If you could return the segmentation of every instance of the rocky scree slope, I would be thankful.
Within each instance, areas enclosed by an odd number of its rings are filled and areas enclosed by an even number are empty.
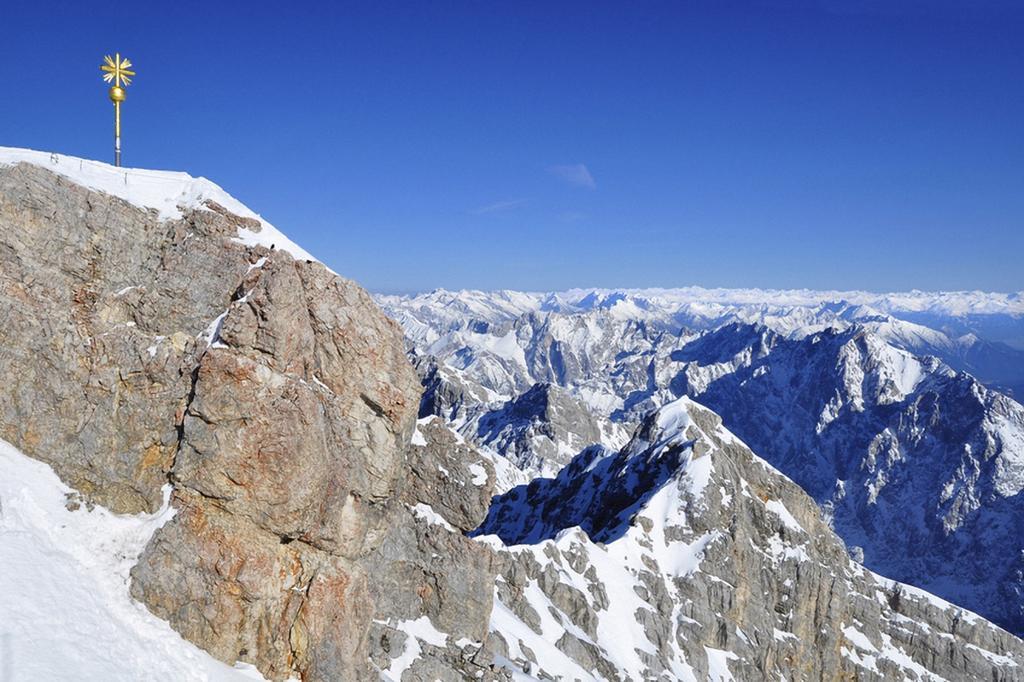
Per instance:
[[[337,680],[424,674],[452,679],[490,670],[479,654],[491,610],[494,561],[491,550],[462,536],[482,519],[494,477],[485,462],[449,460],[450,467],[483,466],[486,473],[424,487],[415,481],[432,471],[443,447],[420,433],[412,446],[420,388],[406,359],[400,331],[357,285],[330,272],[211,183],[179,174],[126,170],[66,157],[22,152],[0,155],[0,415],[0,438],[46,463],[88,500],[120,513],[157,510],[165,484],[172,483],[175,516],[156,533],[132,571],[132,594],[184,636],[222,660],[251,662],[269,679]],[[427,504],[457,495],[467,501],[440,524]]]

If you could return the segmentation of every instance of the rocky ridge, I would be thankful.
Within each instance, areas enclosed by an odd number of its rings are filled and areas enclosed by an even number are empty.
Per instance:
[[[497,498],[481,528],[475,531],[502,551],[503,567],[495,589],[495,609],[491,623],[499,655],[520,671],[540,679],[665,680],[746,679],[822,679],[1023,680],[1024,642],[978,617],[922,592],[876,576],[848,558],[845,548],[823,520],[813,500],[724,429],[718,416],[684,397],[648,417],[625,449],[615,452],[597,446],[577,457],[553,479],[538,479]]]
[[[1019,530],[1024,522],[1024,406],[988,388],[969,375],[952,371],[934,358],[916,357],[887,345],[870,332],[826,330],[799,340],[783,338],[760,326],[716,330],[677,354],[679,373],[668,383],[672,394],[692,396],[721,414],[730,429],[803,488],[824,507],[835,528],[864,564],[885,575],[920,587],[969,608],[1018,633],[1024,632],[1024,539]],[[726,340],[743,335],[749,342],[731,348]]]

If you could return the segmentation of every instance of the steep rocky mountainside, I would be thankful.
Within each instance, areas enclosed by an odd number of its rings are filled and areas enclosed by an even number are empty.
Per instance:
[[[423,298],[387,302],[404,323],[419,360],[444,369],[434,374],[434,395],[444,395],[443,381],[479,387],[472,395],[487,395],[483,403],[463,399],[453,425],[470,440],[489,447],[488,435],[502,428],[494,421],[522,398],[501,392],[552,382],[589,411],[592,419],[609,418],[627,427],[640,421],[653,409],[686,394],[720,413],[727,427],[771,463],[806,489],[821,505],[855,556],[876,572],[930,590],[1020,633],[1024,631],[1024,534],[1024,407],[933,357],[913,355],[894,339],[936,339],[942,335],[838,304],[819,309],[761,307],[755,324],[725,317],[722,325],[706,331],[670,330],[658,309],[625,296],[572,306],[543,299],[554,311],[536,312],[530,295],[495,294],[493,304],[468,291],[461,306],[489,321],[449,319],[462,308],[447,301],[439,311],[428,307]],[[515,462],[543,459],[552,448],[529,450],[530,442],[520,442],[507,455]],[[546,415],[534,415],[534,431],[573,432],[572,424],[554,426]],[[564,442],[566,450],[582,451],[591,430],[585,426]],[[823,309],[845,318],[838,324],[823,324]],[[490,414],[486,427],[465,415]],[[422,412],[438,408],[437,402],[420,406]],[[591,439],[615,449],[619,444]]]
[[[865,565],[887,576],[910,583],[970,608],[1018,633],[1024,632],[1024,429],[1024,407],[964,374],[950,371],[933,358],[917,358],[892,348],[870,333],[856,330],[822,332],[800,340],[784,339],[763,328],[726,328],[713,332],[676,354],[682,369],[669,384],[673,393],[690,395],[720,413],[731,430],[824,505],[836,529]],[[733,355],[718,353],[741,333],[751,341]]]
[[[103,583],[124,590],[187,639],[222,661],[251,663],[268,679],[338,680],[685,679],[1024,679],[1024,643],[983,619],[909,587],[876,577],[852,562],[810,498],[727,431],[712,411],[671,393],[646,366],[641,400],[572,390],[557,377],[594,375],[593,367],[539,354],[529,361],[552,372],[548,382],[509,394],[444,362],[408,361],[401,331],[356,284],[337,276],[215,185],[180,174],[118,169],[78,159],[0,149],[0,439],[3,471],[35,478],[35,489],[11,480],[0,487],[0,534],[32,545],[31,533],[68,515],[72,528],[133,527],[118,564],[126,572]],[[588,324],[574,327],[595,353],[618,336],[627,356],[664,331],[628,321],[608,336]],[[533,480],[498,451],[527,453],[549,446],[568,464],[553,478]],[[61,491],[13,448],[50,465],[76,492],[34,517],[30,490]],[[627,418],[643,403],[663,402],[624,446]],[[518,357],[517,344],[489,334],[492,351]],[[16,611],[3,619],[18,624],[34,616]],[[665,350],[663,367],[685,368]],[[66,655],[56,637],[52,658]],[[603,395],[608,412],[592,411]]]
[[[367,679],[377,668],[398,674],[411,663],[447,677],[462,675],[486,634],[494,572],[492,551],[420,512],[441,493],[414,484],[418,471],[436,466],[417,452],[437,445],[411,445],[420,388],[405,357],[401,332],[359,287],[314,262],[248,236],[260,235],[287,248],[283,236],[242,208],[224,209],[232,200],[212,184],[174,174],[123,171],[90,162],[41,155],[35,162],[0,165],[0,416],[0,437],[45,462],[90,501],[120,513],[156,510],[166,483],[173,485],[174,518],[157,531],[132,572],[132,594],[186,637],[224,661],[250,661],[272,680],[298,673],[306,680]],[[482,518],[494,476],[470,477],[459,494],[479,501],[450,520],[468,530]],[[424,619],[441,629],[432,648],[417,658],[416,626]],[[152,195],[181,200],[181,208],[146,204]],[[82,186],[91,183],[125,192],[130,201]]]
[[[495,326],[484,323],[476,325],[470,320],[459,323],[460,329],[438,337],[433,329],[406,314],[400,317],[418,336],[410,337],[416,365],[425,389],[419,415],[439,415],[477,446],[497,453],[531,475],[551,475],[583,448],[598,441],[614,448],[623,445],[639,414],[623,418],[639,397],[646,401],[639,409],[646,413],[655,405],[646,395],[655,388],[651,373],[652,357],[678,345],[679,335],[653,329],[645,322],[623,321],[602,311],[580,317],[532,313]],[[433,319],[433,311],[416,311],[425,319]],[[525,409],[529,404],[543,409]]]
[[[540,382],[512,400],[492,402],[493,392],[486,393],[488,400],[474,402],[465,395],[466,384],[452,373],[431,364],[431,373],[423,377],[426,390],[420,408],[421,417],[448,415],[448,423],[484,450],[498,452],[518,469],[533,474],[553,475],[576,454],[591,444],[602,443],[614,447],[621,446],[628,440],[629,431],[621,425],[607,418],[593,413],[580,401],[559,386]]]
[[[556,472],[582,449],[594,443],[602,443],[612,446],[624,444],[628,436],[626,430],[611,420],[593,414],[558,386],[548,383],[538,383],[521,395],[494,410],[486,412],[469,424],[478,442],[502,453],[523,469],[543,471],[546,465]]]
[[[617,453],[596,446],[576,458],[553,479],[539,479],[497,498],[479,531],[499,549],[506,542],[492,621],[498,652],[520,670],[547,679],[588,679],[591,670],[604,679],[716,680],[721,679],[915,679],[920,680],[1021,679],[1024,642],[973,615],[924,593],[876,576],[849,559],[843,545],[824,522],[814,502],[795,485],[750,452],[711,411],[683,398],[649,416],[627,447]]]

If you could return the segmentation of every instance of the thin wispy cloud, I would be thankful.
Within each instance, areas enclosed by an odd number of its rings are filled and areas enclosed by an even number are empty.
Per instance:
[[[558,165],[548,167],[548,172],[569,184],[575,186],[590,189],[596,189],[596,182],[585,164]]]
[[[480,215],[508,211],[522,206],[529,202],[527,199],[517,199],[515,200],[506,200],[500,201],[473,209],[468,212],[474,215]]]

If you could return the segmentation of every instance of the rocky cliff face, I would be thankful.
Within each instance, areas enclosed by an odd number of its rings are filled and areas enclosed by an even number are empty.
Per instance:
[[[225,661],[250,661],[271,679],[366,679],[395,665],[461,675],[466,665],[459,640],[471,654],[486,635],[493,572],[491,551],[424,512],[435,498],[415,483],[418,471],[429,476],[434,462],[417,453],[431,445],[411,446],[420,391],[396,325],[384,317],[363,290],[315,262],[244,237],[273,229],[251,215],[236,215],[217,202],[219,188],[194,180],[201,196],[185,200],[171,218],[145,206],[146,191],[181,181],[180,177],[120,171],[56,156],[51,162],[0,165],[0,411],[0,437],[47,463],[90,500],[122,513],[157,509],[164,485],[172,485],[176,516],[156,534],[133,571],[132,594],[186,637]],[[468,529],[481,520],[493,477],[465,475],[465,505],[450,519]],[[144,199],[130,202],[81,185],[112,174]],[[421,653],[411,624],[422,618],[440,632]],[[452,470],[475,463],[455,458],[447,463]]]

